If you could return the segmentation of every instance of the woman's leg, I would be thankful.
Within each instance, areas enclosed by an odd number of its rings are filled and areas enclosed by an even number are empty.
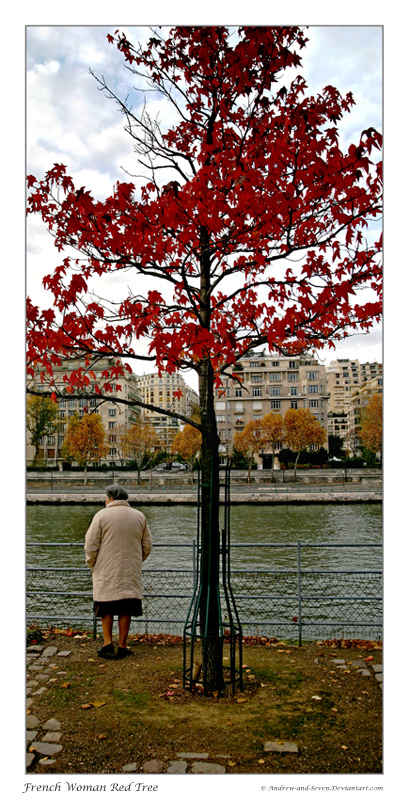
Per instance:
[[[129,632],[131,620],[131,616],[127,615],[120,615],[118,621],[119,630],[118,641],[118,646],[121,648],[126,648],[126,644],[127,638]]]
[[[104,647],[112,643],[113,616],[107,614],[101,617],[101,622],[104,640]]]

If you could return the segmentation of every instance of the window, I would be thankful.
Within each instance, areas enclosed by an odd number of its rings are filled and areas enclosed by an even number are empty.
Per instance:
[[[318,394],[318,385],[314,384],[308,386],[308,393],[311,394]]]
[[[66,412],[64,411],[60,411],[59,416],[60,419],[63,420],[64,420],[66,416]]]
[[[219,423],[225,423],[226,419],[225,414],[216,414],[216,422]]]
[[[319,406],[319,400],[317,399],[312,399],[314,400],[309,400],[309,408],[318,408]]]
[[[109,438],[109,442],[112,443],[116,442],[116,435],[110,435]]]
[[[251,377],[251,382],[254,383],[261,383],[262,381],[262,375],[260,374],[252,374]]]
[[[68,416],[70,417],[74,415],[76,412],[73,410],[69,410],[68,412]]]
[[[258,361],[250,361],[250,367],[258,367],[260,366],[260,362]]]
[[[292,409],[297,409],[298,407],[298,402],[296,401],[291,401],[291,404],[290,405]]]
[[[271,373],[269,374],[269,378],[270,382],[274,382],[281,381],[281,374],[280,372],[278,373]]]
[[[110,429],[114,429],[116,426],[116,422],[110,421],[108,423],[108,428]]]
[[[280,396],[281,391],[281,387],[279,386],[274,386],[270,387],[270,395],[273,396]]]
[[[235,391],[235,397],[242,397],[242,388],[236,388]]]
[[[263,416],[262,413],[258,412],[254,412],[256,413],[253,413],[253,420],[255,421],[259,421],[261,420]]]
[[[276,409],[274,410],[281,409],[281,401],[279,400],[272,400],[271,403],[271,409]]]
[[[112,416],[116,416],[116,409],[109,409],[108,411],[108,415],[112,417]]]
[[[112,456],[116,456],[116,448],[110,448],[109,455]]]
[[[69,408],[76,407],[76,400],[74,399],[69,399],[68,402],[68,406]]]
[[[279,361],[273,361],[270,363],[271,367],[278,367],[280,366]]]
[[[295,361],[289,361],[289,368],[291,369],[295,369],[296,367],[297,366]]]
[[[290,387],[290,395],[292,396],[296,396],[297,394],[297,387]]]
[[[91,398],[93,399],[90,399],[89,403],[90,407],[95,407],[97,402],[96,398]]]
[[[252,396],[255,397],[262,397],[262,389],[260,388],[253,388],[252,391]]]
[[[64,398],[63,400],[59,400],[58,403],[59,407],[61,408],[65,408],[66,406],[66,401]]]
[[[318,374],[315,370],[314,372],[308,372],[307,375],[307,379],[310,380],[317,380],[318,376]]]
[[[299,373],[289,372],[287,375],[288,381],[291,382],[297,382],[299,379]]]
[[[242,413],[243,411],[243,403],[241,402],[236,402],[235,405],[235,409],[236,413],[238,412]]]

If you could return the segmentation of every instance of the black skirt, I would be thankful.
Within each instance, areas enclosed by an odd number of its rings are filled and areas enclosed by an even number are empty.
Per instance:
[[[136,617],[141,616],[143,612],[141,599],[131,598],[129,599],[124,599],[112,601],[94,601],[93,608],[97,617],[102,617],[106,615],[113,616],[111,617],[124,615]]]

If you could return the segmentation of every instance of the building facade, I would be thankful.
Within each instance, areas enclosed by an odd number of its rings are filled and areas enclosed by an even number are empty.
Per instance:
[[[116,402],[116,397],[130,401],[141,401],[137,386],[136,375],[125,370],[124,376],[119,376],[115,379],[115,383],[121,386],[121,392],[113,393],[109,400],[102,402],[98,399],[92,398],[74,399],[67,394],[64,398],[58,398],[59,416],[59,429],[57,433],[43,438],[40,444],[40,455],[47,466],[55,467],[61,456],[61,450],[69,418],[76,413],[81,417],[87,408],[88,412],[97,411],[100,416],[106,432],[109,446],[109,452],[106,458],[100,460],[99,464],[107,464],[114,467],[123,464],[119,443],[119,436],[123,429],[128,427],[140,419],[140,406],[132,406]],[[85,367],[84,362],[77,359],[72,359],[61,367],[55,366],[54,371],[55,383],[58,391],[63,392],[66,386],[62,376],[69,371]],[[97,365],[93,370],[95,378],[90,385],[91,392],[96,385],[101,386],[108,380],[102,374],[117,363],[118,359],[107,357],[99,360]],[[34,447],[28,443],[27,460],[29,464],[34,455]],[[38,375],[31,383],[37,388],[41,389],[42,384]]]
[[[136,385],[143,402],[170,411],[189,417],[194,409],[199,405],[199,396],[186,382],[180,373],[163,373],[160,377],[156,371],[145,375],[136,376]],[[175,418],[170,417],[148,409],[142,409],[143,419],[153,425],[156,431],[161,449],[169,450],[174,438],[184,423]],[[181,392],[180,396],[175,396],[174,392]]]
[[[327,388],[329,397],[328,404],[328,435],[335,435],[344,440],[344,447],[351,455],[355,455],[359,446],[357,434],[357,427],[354,422],[356,404],[353,399],[372,382],[376,382],[376,386],[382,387],[383,365],[377,362],[368,362],[361,364],[358,360],[338,359],[330,362],[326,370],[327,374]]]
[[[235,370],[240,379],[223,378],[223,387],[216,390],[215,405],[218,430],[221,441],[221,456],[232,454],[235,432],[242,431],[249,420],[260,420],[270,412],[281,414],[283,418],[288,409],[308,408],[320,423],[323,428],[327,431],[327,408],[328,400],[325,368],[315,357],[281,357],[273,356],[262,351],[253,353],[236,365]]]
[[[348,414],[348,436],[346,442],[351,454],[355,456],[360,454],[360,439],[359,435],[362,419],[362,413],[365,409],[369,401],[374,395],[383,393],[383,377],[377,376],[368,381],[356,392],[352,396]]]

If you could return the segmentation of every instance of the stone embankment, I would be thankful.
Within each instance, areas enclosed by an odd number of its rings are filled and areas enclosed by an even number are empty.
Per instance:
[[[367,490],[350,488],[343,490],[339,488],[335,490],[327,487],[315,491],[311,489],[304,491],[300,490],[260,491],[245,490],[231,493],[231,505],[242,504],[274,505],[279,504],[322,504],[333,503],[337,504],[372,503],[382,503],[382,489]],[[103,491],[83,491],[79,490],[67,492],[58,491],[48,492],[44,491],[28,492],[26,498],[28,504],[87,504],[100,505],[103,498]],[[148,492],[129,489],[129,498],[131,503],[135,503],[140,506],[153,505],[197,505],[197,492],[179,490],[175,492],[167,488],[162,491],[156,491]]]

